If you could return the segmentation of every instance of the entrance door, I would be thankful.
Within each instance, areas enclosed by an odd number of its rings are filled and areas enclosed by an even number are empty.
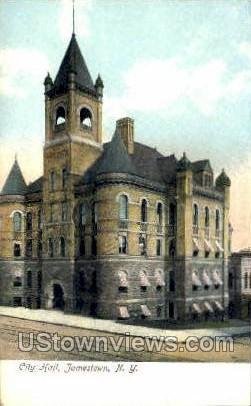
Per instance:
[[[60,310],[64,310],[65,303],[64,300],[64,293],[62,288],[60,284],[54,284],[53,287],[53,308],[56,309]]]

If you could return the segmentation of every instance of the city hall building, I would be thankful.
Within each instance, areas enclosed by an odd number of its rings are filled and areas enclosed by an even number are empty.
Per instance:
[[[154,148],[138,142],[134,130],[134,120],[128,117],[117,120],[111,142],[102,143],[102,105],[104,85],[100,76],[93,82],[74,33],[54,81],[48,74],[44,82],[45,106],[45,137],[43,159],[43,176],[27,185],[16,158],[2,189],[0,197],[0,304],[6,306],[25,306],[31,308],[60,309],[67,312],[112,319],[138,319],[197,320],[222,317],[228,306],[228,259],[230,247],[229,220],[229,206],[230,180],[224,171],[215,179],[212,168],[208,159],[191,162],[185,154],[179,160],[173,155],[165,156]]]

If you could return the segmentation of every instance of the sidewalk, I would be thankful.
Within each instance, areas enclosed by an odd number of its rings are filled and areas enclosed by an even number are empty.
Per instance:
[[[215,337],[220,336],[232,336],[242,334],[250,334],[251,329],[250,325],[246,325],[237,327],[227,327],[216,329],[209,329],[173,330],[149,328],[144,326],[127,325],[110,320],[95,319],[88,317],[77,315],[69,315],[59,311],[38,309],[34,310],[24,308],[0,307],[0,315],[5,316],[54,324],[106,332],[111,333],[123,334],[128,333],[133,336],[148,337],[156,337],[161,339],[161,337],[176,337],[179,342],[184,342],[188,336],[195,336],[199,338],[205,336]]]

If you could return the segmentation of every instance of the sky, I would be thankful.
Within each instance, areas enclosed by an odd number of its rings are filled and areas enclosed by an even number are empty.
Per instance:
[[[116,120],[124,116],[129,116],[135,119],[135,137],[137,141],[156,147],[163,154],[175,154],[179,158],[185,150],[190,160],[210,158],[216,177],[223,167],[232,179],[231,198],[231,221],[234,229],[233,238],[233,248],[237,250],[251,245],[251,51],[251,1],[241,0],[75,0],[76,31],[77,39],[93,79],[100,73],[104,83],[103,129],[104,141],[109,140],[113,134]],[[33,180],[42,174],[42,150],[44,139],[44,107],[43,82],[48,70],[54,79],[71,37],[72,29],[72,7],[71,0],[0,0],[0,189],[12,164],[16,152],[27,182]]]

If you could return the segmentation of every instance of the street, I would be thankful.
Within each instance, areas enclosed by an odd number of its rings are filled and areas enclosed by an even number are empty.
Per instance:
[[[42,360],[59,360],[92,361],[132,361],[136,362],[145,361],[160,361],[187,362],[191,361],[198,362],[250,362],[250,338],[246,337],[239,337],[235,339],[233,352],[228,351],[226,352],[213,350],[209,352],[204,352],[200,350],[193,352],[187,351],[183,343],[179,343],[176,351],[172,352],[164,349],[153,348],[151,351],[147,350],[143,352],[131,351],[126,350],[125,345],[122,345],[119,351],[116,351],[109,341],[107,351],[96,351],[92,348],[81,348],[81,352],[75,348],[71,351],[54,351],[53,348],[46,352],[39,351],[35,348],[28,352],[20,351],[18,347],[18,333],[23,333],[23,345],[27,347],[28,341],[28,334],[32,332],[35,338],[38,333],[43,332],[52,335],[56,333],[60,337],[86,337],[87,339],[101,337],[110,339],[112,336],[114,341],[119,342],[126,335],[107,333],[95,330],[72,327],[22,319],[6,316],[0,316],[0,359],[14,360],[19,359]]]

